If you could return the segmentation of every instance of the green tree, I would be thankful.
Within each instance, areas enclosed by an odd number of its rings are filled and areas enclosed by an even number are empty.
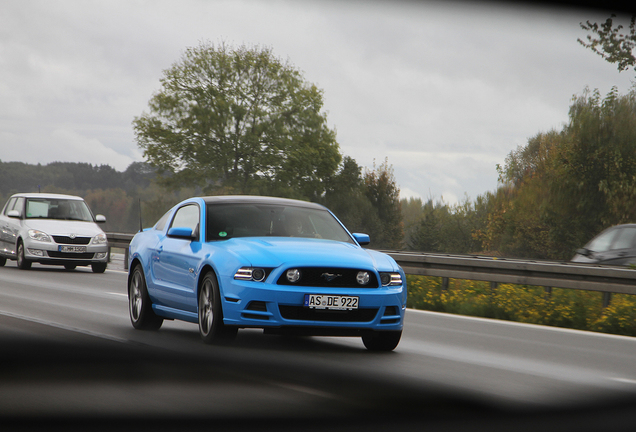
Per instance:
[[[587,36],[585,41],[579,38],[577,42],[596,53],[610,63],[616,63],[619,72],[636,67],[636,58],[634,55],[634,48],[636,48],[636,15],[632,16],[629,26],[629,32],[623,32],[624,28],[622,24],[615,25],[614,20],[617,16],[613,13],[604,23],[600,24],[587,21],[585,24],[581,23],[581,28],[592,33]]]
[[[321,112],[323,104],[323,92],[303,79],[301,72],[274,56],[271,49],[241,46],[234,49],[223,43],[219,45],[202,43],[197,47],[187,49],[180,60],[164,71],[160,90],[149,101],[149,112],[135,118],[133,122],[137,142],[148,162],[165,174],[163,183],[174,186],[201,186],[206,193],[268,194],[316,200],[324,192],[326,179],[335,173],[341,160],[335,132],[327,127],[326,114]]]
[[[372,246],[376,248],[403,249],[404,227],[399,196],[400,191],[395,180],[392,167],[386,159],[381,165],[376,167],[374,162],[373,170],[367,170],[363,176],[364,180],[365,195],[371,204],[373,211],[367,217],[368,232],[371,236]]]
[[[479,196],[474,202],[467,197],[460,203],[449,205],[441,200],[436,202],[430,199],[423,205],[419,220],[411,229],[410,236],[407,243],[409,249],[418,251],[452,253],[462,254],[479,252],[481,248],[481,241],[476,233],[485,226],[488,208],[488,200],[483,196]]]
[[[353,158],[344,155],[342,165],[337,173],[327,180],[326,192],[320,202],[331,210],[351,232],[370,233],[369,227],[377,225],[375,221],[369,221],[373,216],[373,209],[370,202],[365,194],[364,187],[364,181],[362,177],[362,169]]]
[[[541,133],[530,139],[527,146],[510,153],[503,168],[499,167],[501,186],[496,195],[486,228],[478,233],[485,249],[497,250],[507,255],[537,258],[570,259],[576,250],[604,228],[615,224],[636,221],[636,108],[636,88],[621,96],[614,87],[603,100],[598,92],[586,90],[581,96],[574,98],[570,108],[568,124],[560,131]]]

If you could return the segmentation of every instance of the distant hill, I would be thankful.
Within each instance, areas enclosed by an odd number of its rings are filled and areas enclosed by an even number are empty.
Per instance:
[[[156,176],[155,169],[143,162],[134,162],[122,173],[107,165],[94,165],[87,163],[55,162],[44,165],[39,164],[33,165],[20,162],[0,162],[0,197],[5,198],[14,193],[20,192],[53,191],[58,189],[82,195],[88,190],[105,189],[121,189],[127,192],[132,192],[140,188],[147,188]]]

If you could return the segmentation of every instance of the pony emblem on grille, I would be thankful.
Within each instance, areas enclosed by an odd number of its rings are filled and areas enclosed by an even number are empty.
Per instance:
[[[328,282],[330,282],[336,279],[337,278],[343,276],[340,274],[328,273],[324,272],[326,273],[322,273],[321,277],[325,279]]]

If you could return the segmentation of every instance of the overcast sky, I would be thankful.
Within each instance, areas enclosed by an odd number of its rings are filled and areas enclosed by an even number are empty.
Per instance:
[[[469,2],[319,1],[109,0],[97,1],[3,0],[0,15],[0,160],[46,164],[55,161],[107,164],[120,171],[144,157],[134,141],[131,120],[146,110],[151,95],[159,89],[163,71],[179,60],[184,50],[203,41],[266,46],[304,72],[305,79],[323,89],[329,126],[336,129],[342,154],[353,157],[361,166],[371,168],[389,158],[403,197],[431,198],[452,203],[497,189],[496,163],[503,164],[507,154],[540,132],[563,128],[573,95],[580,95],[586,86],[606,94],[615,84],[622,94],[628,91],[634,78],[633,71],[621,72],[576,42],[587,35],[578,24],[584,20],[603,22],[610,14],[599,10],[548,8],[535,5],[509,6],[498,3]]]

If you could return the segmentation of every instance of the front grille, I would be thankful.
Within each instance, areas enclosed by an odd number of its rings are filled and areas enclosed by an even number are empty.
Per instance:
[[[54,258],[58,258],[73,259],[82,260],[93,259],[95,253],[70,253],[55,251],[47,251],[49,257]]]
[[[309,321],[334,322],[369,322],[373,321],[377,314],[378,308],[370,309],[338,310],[332,310],[312,309],[300,306],[279,305],[279,310],[283,319]]]
[[[282,273],[277,282],[280,285],[292,285],[314,287],[354,288],[378,288],[378,282],[374,272],[366,270],[342,268],[326,268],[300,267],[301,277],[296,283],[292,283],[287,280],[286,274],[287,270]],[[356,278],[359,271],[367,271],[370,276],[369,282],[365,285],[358,284]]]
[[[89,245],[91,238],[89,237],[78,237],[72,238],[68,236],[53,236],[53,240],[54,239],[56,243],[61,244],[85,245]]]

